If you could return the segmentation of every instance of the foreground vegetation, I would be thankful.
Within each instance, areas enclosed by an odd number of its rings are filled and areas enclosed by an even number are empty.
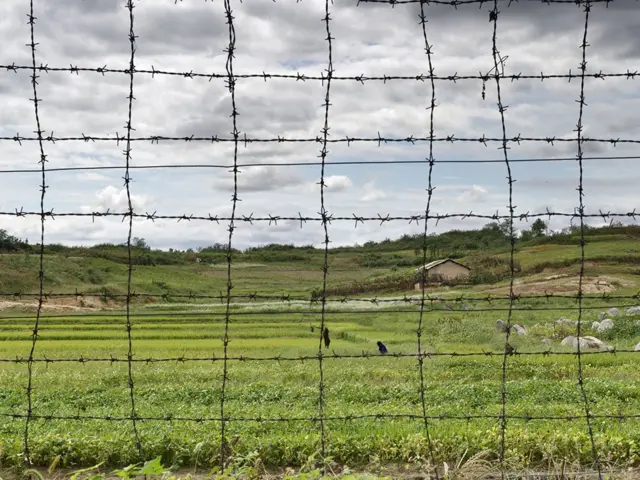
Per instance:
[[[326,421],[327,453],[341,465],[429,462],[430,449],[426,441],[419,390],[420,380],[416,358],[377,356],[375,341],[382,340],[393,354],[416,352],[418,309],[404,313],[394,313],[371,309],[366,315],[334,309],[326,320],[333,340],[324,367],[325,416],[336,417],[398,413],[417,415],[414,419],[368,418]],[[304,465],[319,449],[320,431],[318,423],[307,419],[317,415],[319,368],[317,360],[243,361],[241,357],[313,357],[317,353],[319,314],[285,312],[257,315],[248,307],[236,307],[233,311],[228,354],[236,359],[229,361],[225,414],[240,420],[229,422],[227,432],[235,455],[246,456],[254,452],[266,466]],[[161,456],[166,465],[211,467],[219,461],[220,423],[210,419],[220,417],[223,318],[206,314],[176,316],[133,317],[134,358],[163,357],[201,357],[219,360],[133,364],[137,415],[156,419],[138,422],[145,457]],[[501,414],[501,372],[504,335],[495,330],[495,314],[439,310],[426,316],[423,327],[424,349],[428,352],[474,352],[479,355],[466,357],[435,356],[425,361],[425,403],[428,416],[451,415],[461,418],[434,420],[429,425],[436,461],[452,463],[485,451],[495,461],[500,450],[499,419],[474,417]],[[46,466],[58,457],[61,466],[91,465],[101,461],[114,466],[139,461],[133,435],[126,362],[35,363],[33,399],[35,415],[88,416],[93,420],[37,420],[31,424],[30,447],[34,463]],[[508,416],[584,416],[584,405],[577,387],[576,359],[572,356],[515,356],[508,357]],[[122,316],[70,317],[43,318],[36,353],[37,358],[126,358],[128,344]],[[567,421],[510,419],[507,430],[507,460],[513,467],[537,465],[565,459],[587,465],[591,463],[591,450],[584,418]],[[582,360],[586,387],[593,415],[629,415],[640,410],[640,375],[634,353],[587,355]],[[640,461],[640,437],[634,420],[593,419],[595,439],[602,462],[630,466]],[[533,328],[533,324],[573,315],[570,304],[555,304],[561,311],[517,311],[512,320],[531,327],[531,335],[511,339],[518,352],[545,351],[541,338],[553,338],[553,351],[572,351],[558,342],[574,328]],[[3,413],[25,414],[26,364],[4,364],[0,377]],[[30,345],[29,334],[33,319],[24,318],[2,325],[1,358],[25,357]],[[0,428],[4,466],[22,462],[24,418],[5,418]],[[633,349],[640,333],[634,317],[623,317],[604,339],[621,349]],[[331,359],[332,354],[359,354],[365,351],[373,358]],[[298,419],[291,422],[271,421],[283,417]],[[595,313],[588,309],[585,318],[595,318]],[[107,416],[126,419],[106,421]]]
[[[495,328],[497,318],[506,319],[509,305],[505,300],[482,301],[478,298],[508,294],[504,269],[507,255],[504,245],[485,246],[479,239],[495,236],[494,227],[469,236],[483,248],[457,248],[458,259],[489,280],[428,290],[446,299],[427,307],[422,322],[422,347],[425,352],[472,354],[467,356],[433,355],[424,361],[424,406],[429,420],[430,446],[426,439],[418,362],[415,356],[396,357],[392,354],[416,354],[420,308],[401,297],[420,293],[398,287],[413,268],[400,263],[422,258],[411,248],[365,246],[331,252],[329,289],[334,301],[345,295],[399,298],[398,302],[329,302],[324,320],[331,333],[331,347],[323,350],[323,396],[325,421],[327,457],[336,472],[347,466],[374,472],[386,465],[421,467],[432,463],[495,469],[501,448],[502,370],[505,336]],[[114,468],[158,457],[164,467],[210,469],[220,462],[220,427],[225,323],[224,304],[213,298],[182,298],[190,293],[213,297],[226,287],[226,264],[223,260],[135,266],[133,289],[158,295],[135,299],[131,316],[133,359],[165,358],[173,361],[135,361],[132,370],[136,414],[144,419],[137,422],[144,458],[135,449],[127,357],[129,346],[122,301],[113,296],[48,299],[39,327],[35,359],[83,359],[69,362],[41,362],[33,364],[33,419],[29,431],[29,449],[35,465],[74,468],[101,463]],[[320,466],[320,425],[317,420],[320,385],[319,351],[321,314],[319,303],[237,299],[231,306],[225,398],[226,433],[232,459],[244,468],[301,469],[311,476]],[[553,351],[568,355],[514,355],[507,357],[506,408],[507,420],[505,462],[510,470],[555,468],[561,463],[590,468],[592,457],[575,357],[559,341],[577,332],[574,325],[544,326],[563,316],[578,319],[573,299],[544,298],[545,293],[575,294],[580,252],[568,232],[553,243],[546,234],[518,243],[518,292],[540,296],[515,302],[511,322],[527,325],[530,334],[509,339],[517,353]],[[640,466],[640,435],[635,418],[623,419],[640,411],[640,373],[635,352],[584,356],[581,360],[597,452],[604,467]],[[613,305],[640,305],[640,300],[603,299],[601,294],[634,295],[638,290],[637,227],[592,231],[588,239],[584,289],[592,296],[583,301],[583,335],[594,335],[619,349],[633,349],[640,340],[640,316],[614,318],[615,328],[601,335],[590,328],[598,313]],[[0,358],[5,360],[0,371],[0,468],[22,466],[26,409],[27,359],[32,343],[34,298],[6,298],[0,326]],[[48,252],[45,261],[46,292],[126,293],[126,266],[121,259],[89,254],[91,248]],[[322,279],[321,256],[311,251],[302,261],[258,262],[250,252],[236,252],[233,267],[234,293],[287,294],[311,298]],[[37,257],[25,247],[0,256],[0,291],[37,292]],[[375,253],[381,265],[362,266],[362,258]],[[376,342],[383,341],[392,355],[378,356]],[[203,256],[203,252],[171,252],[178,256]],[[367,358],[331,358],[367,353]],[[574,416],[573,420],[531,419]],[[387,419],[378,415],[406,415]]]

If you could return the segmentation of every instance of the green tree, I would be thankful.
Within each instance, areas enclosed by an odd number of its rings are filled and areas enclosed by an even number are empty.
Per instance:
[[[136,237],[135,236],[132,240],[132,245],[137,248],[148,250],[150,249],[144,238]]]
[[[546,235],[547,231],[547,224],[542,219],[538,218],[533,223],[531,227],[531,232],[534,237],[541,237]]]

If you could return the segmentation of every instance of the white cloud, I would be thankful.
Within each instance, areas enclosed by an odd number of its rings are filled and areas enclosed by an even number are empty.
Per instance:
[[[119,189],[113,186],[109,185],[96,193],[97,205],[101,210],[109,210],[117,212],[127,212],[129,208],[129,199],[126,188]],[[144,195],[130,194],[131,203],[133,208],[136,210],[143,211],[148,207],[150,199]]]
[[[235,180],[233,171],[228,171],[218,176],[213,182],[214,189],[229,191],[233,191],[235,181],[237,182],[238,192],[263,192],[272,191],[294,186],[299,186],[302,182],[301,177],[289,168],[282,168],[262,166],[253,166],[249,167],[243,167],[236,173],[237,180]]]
[[[342,175],[333,175],[324,178],[324,182],[325,186],[333,192],[340,192],[348,189],[352,187],[352,183],[350,179],[346,176]]]
[[[76,175],[76,178],[80,181],[104,181],[108,179],[109,178],[105,176],[98,173],[92,172],[88,171],[90,172],[83,172]]]
[[[481,186],[473,185],[468,188],[466,188],[455,198],[458,202],[466,204],[475,204],[483,202],[487,199],[488,190]]]
[[[428,164],[335,165],[347,161],[424,161],[430,154],[429,142],[336,142],[344,138],[428,137],[430,128],[431,81],[415,79],[429,70],[416,4],[397,5],[337,2],[330,6],[334,75],[376,77],[406,76],[412,78],[358,81],[338,79],[331,82],[324,202],[333,216],[421,215],[427,203]],[[314,76],[326,75],[328,57],[323,2],[234,2],[234,24],[236,31],[235,74],[258,74],[236,81],[238,190],[237,216],[317,216],[320,202],[320,158],[326,82],[308,79],[263,77],[261,73]],[[232,107],[224,76],[228,33],[223,6],[212,2],[137,2],[134,28],[137,38],[135,68],[221,74],[219,78],[135,74],[132,118],[133,136],[231,137]],[[127,133],[129,75],[114,73],[48,71],[39,75],[40,120],[45,135],[82,138],[83,134],[112,140],[43,142],[49,168],[82,167],[117,167],[112,170],[46,173],[45,208],[60,212],[126,210],[124,143],[114,141]],[[132,141],[130,190],[134,209],[165,215],[230,215],[234,142]],[[35,3],[36,62],[55,67],[77,66],[127,69],[129,59],[128,12],[119,2],[62,0]],[[502,2],[497,41],[507,75],[578,74],[585,14],[579,6],[534,2]],[[433,213],[507,213],[507,172],[499,142],[434,141]],[[507,136],[575,138],[579,111],[579,81],[547,78],[500,82]],[[509,143],[508,158],[570,158],[559,163],[511,163],[515,213],[550,210],[572,212],[578,203],[577,143],[526,141]],[[491,28],[488,6],[429,5],[427,26],[435,75],[476,76],[493,68]],[[502,128],[493,78],[484,85],[479,79],[435,80],[434,134],[438,138],[502,138]],[[636,1],[592,5],[588,34],[587,73],[635,71],[640,54],[635,36],[627,34],[640,26]],[[628,78],[585,79],[584,134],[590,137],[640,140],[639,78]],[[640,164],[635,160],[584,160],[585,203],[588,211],[606,210],[624,212],[640,208],[637,186],[640,176]],[[0,211],[39,210],[40,156],[38,142],[0,140],[0,170],[35,170],[23,173],[1,173]],[[35,126],[29,70],[0,71],[0,136],[33,135]],[[159,246],[194,246],[226,238],[226,223],[135,220],[134,233]],[[46,224],[45,240],[74,242],[123,241],[129,227],[116,218],[60,217]],[[283,221],[240,223],[233,239],[239,245],[273,242],[319,243],[324,237],[316,222]],[[0,6],[1,65],[30,65],[30,33],[22,1],[7,0]],[[422,226],[398,221],[360,224],[336,221],[329,226],[333,245],[422,231]],[[583,154],[591,157],[636,156],[637,143],[583,143]],[[2,219],[15,234],[38,237],[38,217],[7,217]],[[435,230],[479,227],[486,221],[456,218],[429,227]],[[443,163],[439,160],[501,160],[496,164]],[[189,164],[199,168],[148,169],[141,166]]]
[[[388,198],[388,194],[386,192],[375,187],[375,183],[372,179],[372,181],[367,182],[363,185],[362,189],[363,195],[359,198],[363,201],[373,201],[382,200]]]

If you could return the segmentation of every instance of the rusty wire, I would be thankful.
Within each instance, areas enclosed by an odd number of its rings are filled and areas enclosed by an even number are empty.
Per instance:
[[[410,303],[416,305],[444,303],[462,304],[468,302],[484,302],[490,304],[501,301],[544,300],[548,303],[553,299],[571,300],[577,303],[579,298],[579,294],[571,294],[555,293],[546,291],[542,294],[482,295],[467,296],[463,294],[454,296],[444,297],[425,293],[424,298],[405,294],[401,297],[365,297],[324,294],[325,302],[340,303],[355,302],[368,303],[377,305],[384,304]],[[109,300],[125,299],[128,295],[132,298],[148,298],[165,301],[181,299],[196,300],[219,300],[222,305],[226,300],[227,296],[221,293],[217,295],[209,294],[171,292],[167,291],[162,293],[133,291],[129,294],[120,294],[111,292],[104,288],[102,290],[90,291],[57,292],[55,291],[43,292],[43,298],[47,300],[55,298],[75,298],[76,300],[94,297]],[[260,300],[266,300],[287,305],[294,303],[308,303],[312,305],[319,303],[322,296],[282,294],[261,294],[257,292],[230,295],[230,299],[255,301]],[[582,294],[581,299],[586,300],[601,300],[607,302],[623,300],[633,300],[640,301],[640,292],[632,295],[620,295],[605,292],[598,294]],[[0,292],[0,297],[9,297],[19,299],[34,297],[40,297],[39,293],[16,291],[12,292]],[[462,305],[460,311],[491,311],[491,309],[475,310]],[[570,307],[559,306],[549,310],[565,310]],[[592,307],[593,308],[611,308],[610,304]],[[624,307],[628,305],[618,303],[612,307]],[[454,305],[447,305],[447,309],[455,311]],[[13,318],[0,315],[0,319],[5,318]],[[309,271],[293,269],[288,271]]]
[[[32,465],[31,454],[29,447],[29,430],[33,407],[32,391],[33,387],[33,356],[35,351],[44,300],[43,296],[44,288],[44,241],[45,229],[44,200],[47,186],[45,165],[46,159],[43,146],[41,125],[38,104],[42,99],[38,97],[37,90],[36,50],[36,46],[34,30],[36,18],[34,14],[34,2],[30,0],[30,9],[28,15],[30,30],[30,43],[26,45],[31,48],[32,66],[31,82],[33,91],[33,99],[36,127],[40,156],[39,161],[41,168],[40,203],[40,212],[41,216],[40,231],[39,266],[38,276],[39,280],[38,307],[31,337],[32,341],[27,364],[28,372],[28,377],[26,390],[27,398],[27,411],[25,419],[24,438],[24,460],[26,465]]]
[[[424,362],[422,343],[422,331],[425,302],[425,292],[427,280],[426,269],[421,268],[421,291],[420,312],[417,330],[416,329],[417,339],[418,361],[420,380],[420,398],[426,437],[429,453],[430,462],[437,480],[440,478],[437,468],[437,461],[434,452],[426,406],[425,397]],[[426,108],[429,112],[429,137],[434,138],[434,115],[436,107],[435,84],[433,77],[435,72],[432,57],[432,47],[429,42],[426,28],[427,20],[424,2],[420,2],[419,22],[421,26],[429,68],[429,73],[431,80],[431,94],[430,105]],[[428,235],[428,221],[430,214],[433,192],[432,175],[434,166],[433,141],[430,140],[428,160],[429,164],[427,193],[428,195],[425,210],[425,218],[423,234],[423,249],[422,265],[427,265]]]
[[[128,345],[128,383],[131,408],[131,419],[134,436],[135,446],[141,458],[144,456],[136,421],[138,416],[136,412],[133,373],[133,351],[131,315],[131,289],[133,269],[132,250],[133,208],[131,197],[130,186],[131,179],[129,171],[131,156],[132,109],[134,98],[133,91],[136,42],[136,36],[134,32],[134,9],[133,0],[127,0],[126,7],[129,14],[129,36],[130,50],[129,73],[128,115],[125,127],[127,132],[126,137],[126,147],[123,153],[126,160],[124,182],[126,190],[129,220],[127,242],[127,286],[126,307],[126,326]]]
[[[80,364],[99,363],[108,363],[113,364],[131,362],[141,364],[201,362],[208,362],[212,363],[224,361],[225,356],[198,356],[146,357],[136,358],[120,357],[112,355],[108,357],[63,357],[51,358],[44,356],[31,359],[32,363],[54,364],[59,363],[76,363]],[[389,353],[384,356],[388,358],[403,358],[428,359],[441,357],[454,358],[483,357],[503,357],[504,351],[481,350],[473,352],[423,352],[418,355],[414,353]],[[262,356],[238,355],[234,356],[227,355],[225,360],[237,362],[301,362],[318,360],[318,355],[286,356],[282,355]],[[527,352],[514,349],[508,355],[513,356],[578,356],[577,352],[565,351],[540,350]],[[323,359],[342,360],[365,359],[381,359],[380,355],[366,352],[358,354],[340,354],[333,352],[329,354],[322,354]],[[629,353],[634,355],[640,354],[639,350],[613,348],[611,351],[604,350],[582,351],[579,355],[613,355]],[[0,358],[0,363],[13,364],[21,364],[29,362],[29,359],[20,357],[12,358]]]
[[[233,171],[234,184],[232,198],[232,211],[229,221],[227,250],[226,254],[227,270],[225,325],[223,341],[224,354],[222,380],[220,406],[220,459],[222,472],[226,467],[227,451],[228,447],[225,434],[227,422],[225,418],[225,395],[228,378],[227,352],[229,341],[229,333],[231,293],[233,287],[231,274],[232,256],[232,240],[235,227],[235,216],[238,199],[238,169],[237,165],[239,132],[237,125],[238,110],[236,105],[235,88],[236,80],[233,69],[233,61],[235,54],[235,32],[233,12],[231,6],[230,0],[224,0],[224,5],[229,41],[226,51],[227,55],[226,66],[227,77],[226,82],[231,98],[232,110],[231,114],[233,129],[232,135],[234,139]]]
[[[497,212],[493,214],[478,214],[471,211],[467,213],[453,213],[421,215],[392,216],[388,213],[384,214],[378,213],[374,216],[361,216],[354,213],[350,216],[335,216],[327,212],[316,216],[302,216],[299,212],[297,216],[268,215],[261,217],[255,217],[251,214],[233,218],[234,221],[243,222],[250,224],[254,222],[268,222],[268,226],[277,226],[279,221],[293,221],[300,222],[300,227],[309,222],[327,223],[343,221],[354,222],[354,228],[366,222],[378,222],[382,225],[388,222],[401,221],[407,221],[410,225],[425,220],[436,220],[436,225],[442,220],[458,218],[462,220],[469,218],[475,219],[496,220],[510,219],[512,215],[502,215]],[[49,218],[53,220],[57,217],[82,217],[95,219],[101,217],[121,217],[123,221],[129,218],[135,218],[152,221],[159,220],[194,221],[206,221],[210,222],[231,221],[232,217],[207,214],[208,215],[185,214],[163,215],[156,212],[150,213],[100,211],[92,212],[54,212],[53,208],[43,213],[35,211],[26,211],[22,208],[16,208],[12,211],[0,211],[0,216],[25,217],[35,216]],[[521,221],[545,217],[550,219],[555,217],[568,218],[572,221],[579,218],[601,218],[605,221],[617,218],[630,218],[635,220],[640,213],[635,210],[627,212],[603,212],[579,214],[575,212],[559,212],[549,211],[532,213],[526,212],[512,217]]]
[[[582,301],[583,282],[585,271],[585,237],[584,218],[580,217],[580,240],[581,258],[578,289],[577,352],[577,369],[578,385],[584,403],[585,417],[593,458],[600,480],[603,478],[600,461],[595,442],[588,397],[585,389],[581,356],[581,351]],[[577,136],[577,157],[579,168],[579,181],[577,189],[579,197],[578,213],[582,214],[584,210],[584,204],[583,200],[584,194],[582,157],[582,145],[580,141],[583,127],[583,114],[585,103],[585,86],[584,74],[587,68],[586,53],[588,45],[587,41],[589,21],[591,6],[590,0],[587,0],[584,6],[585,18],[583,39],[581,44],[582,58],[579,68],[582,73],[580,85],[579,97],[577,101],[579,105],[579,114],[576,128]]]
[[[324,342],[327,349],[330,341],[329,329],[325,326],[326,316],[326,298],[327,278],[329,266],[329,246],[330,240],[327,226],[330,222],[330,216],[325,207],[325,162],[328,154],[329,118],[331,83],[334,71],[333,66],[333,46],[330,26],[331,18],[330,13],[329,0],[325,0],[325,14],[321,21],[325,23],[326,38],[328,49],[328,55],[326,85],[324,103],[324,122],[322,130],[322,146],[319,156],[321,160],[320,189],[320,213],[324,235],[324,253],[322,270],[323,274],[318,352],[319,377],[318,398],[318,406],[320,430],[320,453],[323,460],[326,456],[326,429],[324,417],[325,401],[324,388],[325,390],[322,346]]]
[[[507,151],[508,151],[505,117],[507,106],[503,104],[500,83],[500,79],[496,77],[497,107],[500,115],[503,138],[501,149],[503,153],[507,172],[508,196],[510,251],[509,305],[507,313],[507,321],[505,331],[504,353],[502,362],[501,401],[501,413],[500,424],[501,434],[499,460],[502,479],[505,479],[506,472],[504,463],[505,459],[507,415],[506,411],[507,397],[506,383],[507,379],[507,362],[509,355],[513,348],[509,343],[512,327],[511,322],[513,310],[513,305],[515,273],[514,263],[515,251],[514,216],[513,193],[513,185],[514,181]],[[499,13],[498,6],[498,0],[494,0],[493,6],[489,18],[493,23],[492,46],[492,56],[494,63],[493,69],[496,74],[505,68],[497,46],[497,29]]]

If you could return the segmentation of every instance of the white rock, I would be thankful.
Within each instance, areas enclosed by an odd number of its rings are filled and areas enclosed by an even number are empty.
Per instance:
[[[640,343],[639,343],[635,346],[634,351],[640,351]]]
[[[583,349],[589,348],[596,349],[612,350],[614,348],[611,346],[606,344],[600,340],[595,337],[589,336],[580,337],[580,348]],[[567,336],[562,340],[561,345],[571,345],[575,348],[579,347],[578,346],[578,338],[573,336]]]
[[[591,327],[593,330],[597,330],[600,326],[600,322],[596,321],[594,321],[591,326]]]
[[[577,323],[565,317],[561,317],[554,322],[557,324],[563,324],[570,325],[575,324]]]
[[[569,346],[573,344],[574,337],[572,336],[567,336],[561,341],[561,345],[565,346]]]
[[[613,328],[614,325],[612,320],[610,319],[604,319],[599,325],[596,329],[598,333],[602,333]]]
[[[516,334],[519,335],[526,335],[527,333],[526,327],[523,326],[518,324],[513,324],[512,327]]]
[[[628,315],[635,315],[640,314],[640,306],[633,306],[635,307],[630,307],[626,309],[625,310],[625,314]]]
[[[610,308],[607,312],[607,314],[611,317],[617,317],[621,316],[621,315],[620,311],[616,308]]]

